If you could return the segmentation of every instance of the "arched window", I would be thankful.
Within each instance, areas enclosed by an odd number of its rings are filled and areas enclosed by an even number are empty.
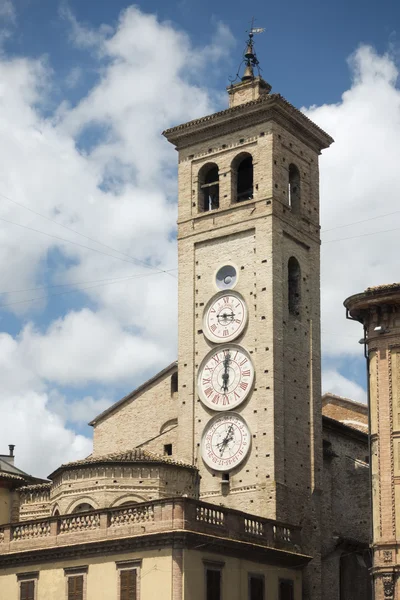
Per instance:
[[[219,173],[218,166],[214,163],[208,163],[202,167],[199,173],[199,184],[200,190],[198,207],[200,212],[205,212],[219,208]]]
[[[176,372],[172,374],[171,379],[171,397],[173,397],[178,391],[178,372]]]
[[[82,503],[77,506],[76,506],[72,512],[75,513],[87,512],[88,511],[94,510],[93,506],[92,506],[88,503]]]
[[[289,165],[288,195],[288,199],[289,205],[294,213],[300,213],[300,174],[299,169],[293,163]]]
[[[288,305],[289,313],[296,316],[300,315],[301,293],[301,275],[300,266],[295,257],[291,257],[288,262]]]
[[[253,191],[254,187],[253,180],[253,162],[252,157],[249,153],[244,153],[235,158],[232,167],[233,199],[233,201],[239,202],[248,200],[253,198]]]

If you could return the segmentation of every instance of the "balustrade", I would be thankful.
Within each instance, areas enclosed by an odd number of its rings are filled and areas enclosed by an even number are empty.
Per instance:
[[[50,535],[50,521],[42,521],[38,522],[15,526],[12,530],[12,539],[15,541],[27,540],[29,539],[36,538],[45,537]]]
[[[61,517],[59,520],[59,533],[61,534],[74,532],[78,532],[97,529],[100,527],[100,515],[97,513],[91,513],[87,514],[83,513],[72,516],[66,517]]]
[[[285,548],[296,551],[300,551],[300,528],[290,526],[237,511],[186,498],[174,498],[114,508],[38,519],[0,526],[0,555],[24,549],[23,541],[29,542],[26,549],[34,547],[33,540],[37,540],[37,547],[49,547],[68,544],[70,538],[65,534],[74,533],[74,543],[80,540],[77,536],[81,535],[82,542],[93,540],[105,540],[109,537],[115,539],[116,535],[143,535],[145,531],[155,533],[159,531],[174,530],[183,528],[200,533],[211,534],[234,540],[252,541],[268,547]],[[151,523],[151,528],[138,527],[135,531],[132,525]]]
[[[111,527],[117,527],[123,525],[154,521],[154,509],[153,504],[149,506],[141,506],[126,508],[122,508],[117,510],[113,510],[110,514],[109,525]]]

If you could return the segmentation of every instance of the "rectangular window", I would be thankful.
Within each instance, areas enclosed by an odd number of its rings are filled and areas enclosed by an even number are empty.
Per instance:
[[[218,569],[206,568],[206,600],[221,600],[221,571]]]
[[[84,600],[83,594],[84,588],[84,578],[83,574],[81,575],[70,575],[68,578],[68,600]]]
[[[138,600],[137,591],[137,569],[124,569],[120,571],[120,600]]]
[[[35,583],[34,579],[29,581],[21,581],[20,584],[20,600],[35,600]]]
[[[80,566],[78,567],[72,567],[64,569],[64,573],[66,577],[66,583],[67,591],[66,595],[68,600],[86,600],[86,592],[87,578],[88,566]]]
[[[118,571],[119,582],[118,585],[118,600],[140,600],[140,577],[141,559],[137,560],[116,562],[116,567]]]
[[[17,579],[19,586],[19,600],[36,600],[37,589],[36,589],[39,572],[32,572],[28,573],[23,573],[17,574]]]
[[[294,600],[294,585],[292,580],[280,580],[279,583],[279,600]]]
[[[172,444],[165,444],[164,447],[164,455],[171,456],[172,454]]]
[[[264,600],[264,576],[260,575],[249,575],[249,600]]]

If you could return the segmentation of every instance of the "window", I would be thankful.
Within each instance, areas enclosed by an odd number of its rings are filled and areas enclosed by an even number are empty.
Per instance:
[[[172,444],[165,444],[164,447],[164,455],[171,456],[172,454]]]
[[[171,379],[171,396],[178,392],[178,372],[176,372],[172,374]]]
[[[39,576],[39,572],[34,572],[32,573],[23,573],[17,575],[17,580],[19,584],[19,600],[36,600],[36,591],[37,581]]]
[[[20,583],[20,599],[23,600],[34,600],[35,596],[35,582],[36,581],[33,580],[29,581],[24,581]]]
[[[293,581],[291,580],[280,580],[279,583],[279,600],[294,600],[294,588]]]
[[[206,600],[221,600],[221,569],[208,567],[206,570]]]
[[[94,510],[93,506],[92,506],[88,503],[82,503],[78,505],[77,505],[72,512],[73,513],[87,512],[88,511]]]
[[[119,582],[118,586],[119,591],[118,600],[140,600],[140,571],[141,563],[140,559],[135,561],[125,561],[116,563],[116,566],[119,572]]]
[[[300,174],[297,166],[292,163],[289,166],[288,196],[289,205],[294,213],[300,213]]]
[[[245,153],[236,157],[233,163],[232,173],[233,193],[233,199],[237,202],[245,201],[253,198],[253,164],[252,155]]]
[[[66,577],[67,593],[67,600],[86,600],[86,583],[88,567],[86,566],[82,566],[80,567],[73,567],[64,569],[64,573]]]
[[[200,188],[199,201],[199,212],[207,212],[219,208],[219,173],[218,166],[213,163],[209,163],[200,169],[199,176],[199,184]]]
[[[124,569],[120,571],[120,600],[137,600],[137,569],[136,568],[132,569]]]
[[[260,575],[249,575],[249,600],[264,600],[264,576]]]
[[[299,316],[300,312],[301,294],[301,275],[300,266],[296,258],[291,257],[288,262],[288,308],[291,315]]]
[[[68,576],[68,600],[83,600],[84,580],[83,574],[81,575]]]
[[[36,588],[38,573],[34,574],[18,575],[19,586],[19,590],[20,594],[19,596],[20,600],[35,600],[36,596]]]

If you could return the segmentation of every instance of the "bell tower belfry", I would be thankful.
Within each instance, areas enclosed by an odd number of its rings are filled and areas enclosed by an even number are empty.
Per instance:
[[[318,156],[334,140],[280,95],[271,93],[271,86],[253,72],[258,65],[251,32],[245,54],[245,70],[241,81],[228,87],[230,108],[167,130],[163,134],[179,151],[178,249],[179,261],[179,343],[178,358],[179,380],[179,419],[177,457],[196,465],[201,475],[200,495],[202,500],[295,524],[311,519],[311,505],[321,488],[320,291],[320,249]]]

